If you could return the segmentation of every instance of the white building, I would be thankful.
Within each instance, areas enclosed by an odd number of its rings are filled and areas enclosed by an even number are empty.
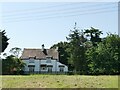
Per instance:
[[[59,54],[57,49],[46,49],[45,50],[44,45],[42,45],[42,49],[24,49],[23,53],[22,54],[21,58],[26,65],[24,69],[24,72],[27,73],[64,73],[68,72],[68,67],[65,65],[59,62]]]

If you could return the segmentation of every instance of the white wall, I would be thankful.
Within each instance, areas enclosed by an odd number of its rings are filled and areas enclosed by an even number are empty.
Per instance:
[[[47,63],[46,61],[48,60],[39,60],[33,59],[29,59],[27,60],[23,60],[24,63],[26,63],[25,70],[23,71],[29,71],[29,69],[28,65],[35,65],[35,72],[44,71],[48,71],[48,69],[44,70],[40,70],[40,65],[42,64],[53,65],[52,71],[55,72],[55,71],[59,72],[60,70],[59,65],[64,65],[64,72],[67,72],[68,71],[68,67],[66,65],[62,64],[56,60],[53,60],[52,58],[51,63]],[[29,60],[33,60],[34,62],[33,63],[29,63]]]
[[[24,64],[25,62],[26,64],[24,71],[29,71],[29,69],[28,65],[35,65],[35,71],[39,71],[40,66],[39,61],[39,60],[30,59],[34,61],[34,63],[29,63],[29,60],[23,60]]]
[[[64,67],[64,72],[68,72],[68,67],[66,65],[62,64],[59,62],[57,62],[57,67],[58,67],[57,71],[59,71],[60,67],[59,69],[59,65],[63,65]]]
[[[51,63],[46,63],[47,60],[40,60],[40,64],[41,64],[53,65],[52,71],[55,72],[53,71],[57,71],[57,64],[56,60],[51,60]],[[47,69],[46,71],[48,71]]]

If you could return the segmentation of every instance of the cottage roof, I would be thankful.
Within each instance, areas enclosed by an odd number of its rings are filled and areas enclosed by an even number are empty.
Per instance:
[[[43,49],[45,50],[40,49],[36,49],[24,48],[21,58],[22,59],[27,59],[31,57],[38,59],[45,59],[47,57],[52,57],[54,59],[58,59],[58,51],[55,49]]]

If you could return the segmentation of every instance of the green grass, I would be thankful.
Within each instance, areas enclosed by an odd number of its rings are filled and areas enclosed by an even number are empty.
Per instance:
[[[92,76],[76,75],[28,75],[24,76],[18,75],[19,76],[15,75],[13,76],[7,75],[6,76],[2,76],[2,88],[118,88],[118,76]]]

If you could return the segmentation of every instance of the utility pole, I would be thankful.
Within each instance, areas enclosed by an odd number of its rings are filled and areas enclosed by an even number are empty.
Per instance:
[[[118,3],[118,34],[120,38],[120,0]]]

